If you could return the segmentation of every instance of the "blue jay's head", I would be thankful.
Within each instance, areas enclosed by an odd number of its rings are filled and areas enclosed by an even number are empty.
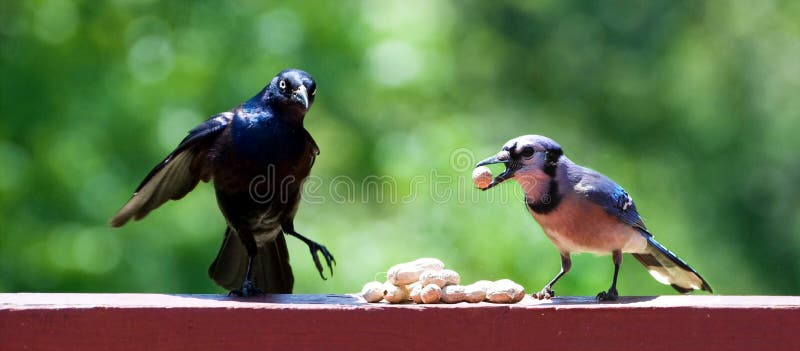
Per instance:
[[[273,78],[267,87],[263,97],[266,103],[284,110],[288,110],[293,112],[302,116],[308,111],[314,101],[316,90],[316,84],[313,78],[307,73],[301,70],[295,69],[285,69]]]
[[[540,135],[526,135],[509,140],[503,147],[499,153],[480,162],[475,166],[477,167],[490,164],[503,163],[506,167],[505,171],[497,176],[493,180],[484,190],[491,188],[504,181],[516,177],[523,176],[527,176],[539,178],[547,176],[554,177],[555,173],[556,165],[563,152],[560,145],[551,139]]]

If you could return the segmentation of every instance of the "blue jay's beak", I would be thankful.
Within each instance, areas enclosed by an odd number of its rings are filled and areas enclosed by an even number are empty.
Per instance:
[[[511,159],[510,154],[509,152],[504,150],[495,155],[484,160],[479,162],[476,166],[476,168],[482,166],[490,164],[502,163],[506,163],[510,161]]]
[[[490,164],[502,163],[506,165],[506,168],[504,172],[495,177],[492,181],[487,187],[481,190],[486,190],[491,188],[514,176],[514,172],[519,168],[517,162],[513,162],[509,152],[504,150],[497,154],[484,160],[480,162],[475,166],[478,167]]]
[[[292,100],[301,104],[306,111],[309,107],[309,101],[308,96],[307,89],[304,85],[300,85],[299,87],[292,92],[291,98]]]

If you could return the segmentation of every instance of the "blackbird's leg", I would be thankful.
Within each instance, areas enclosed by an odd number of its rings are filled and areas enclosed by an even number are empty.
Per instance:
[[[263,294],[263,291],[256,286],[253,279],[255,259],[258,251],[254,237],[251,235],[246,235],[241,231],[237,231],[240,239],[244,245],[247,251],[248,257],[247,267],[244,279],[240,290],[231,291],[229,295],[233,295],[243,297],[248,297]]]
[[[295,231],[292,224],[285,224],[283,227],[283,231],[287,234],[294,236],[308,245],[314,263],[322,279],[327,280],[323,273],[325,272],[318,255],[318,252],[322,254],[331,273],[333,275],[333,266],[336,262],[333,256],[326,247],[300,234]]]

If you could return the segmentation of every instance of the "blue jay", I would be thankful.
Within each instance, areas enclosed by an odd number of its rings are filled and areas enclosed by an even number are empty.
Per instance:
[[[639,215],[632,199],[622,187],[603,175],[591,169],[575,164],[565,156],[559,144],[547,137],[536,135],[526,135],[508,141],[499,153],[478,163],[476,167],[489,164],[502,163],[507,167],[484,190],[491,188],[508,179],[515,179],[523,189],[528,210],[560,252],[561,258],[561,270],[541,291],[532,295],[538,299],[548,299],[556,295],[551,287],[572,268],[570,254],[577,253],[611,254],[615,266],[612,283],[608,291],[600,292],[596,298],[601,301],[616,300],[618,293],[616,285],[623,252],[631,253],[649,272],[659,282],[670,285],[682,294],[698,289],[712,292],[711,287],[695,270],[655,240]]]
[[[293,220],[299,206],[303,182],[308,175],[319,152],[318,146],[303,125],[304,117],[314,101],[317,84],[307,72],[287,68],[273,78],[268,85],[252,98],[227,112],[218,114],[191,130],[186,138],[160,163],[143,180],[132,197],[111,219],[110,225],[117,228],[132,219],[138,220],[170,199],[181,199],[201,181],[213,181],[218,205],[227,223],[222,245],[216,259],[209,268],[209,275],[217,284],[240,296],[249,296],[261,293],[291,293],[294,281],[284,234],[294,236],[307,244],[319,274],[325,279],[318,253],[322,254],[331,272],[335,260],[326,247],[311,240],[294,230]]]

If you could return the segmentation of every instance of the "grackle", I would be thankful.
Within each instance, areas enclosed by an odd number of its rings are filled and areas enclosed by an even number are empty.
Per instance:
[[[303,182],[308,175],[319,150],[315,142],[303,125],[304,117],[315,99],[316,83],[306,72],[294,69],[286,69],[273,78],[268,85],[255,96],[233,109],[213,116],[190,131],[180,144],[144,178],[132,197],[109,222],[112,227],[120,227],[131,219],[139,220],[168,200],[182,198],[201,181],[213,181],[219,207],[227,223],[222,245],[216,258],[209,268],[209,275],[217,284],[240,296],[249,296],[262,293],[291,293],[294,281],[284,234],[295,236],[308,245],[316,267],[321,277],[325,279],[318,253],[322,254],[331,272],[335,260],[326,247],[311,240],[295,231],[293,220],[300,202]]]

